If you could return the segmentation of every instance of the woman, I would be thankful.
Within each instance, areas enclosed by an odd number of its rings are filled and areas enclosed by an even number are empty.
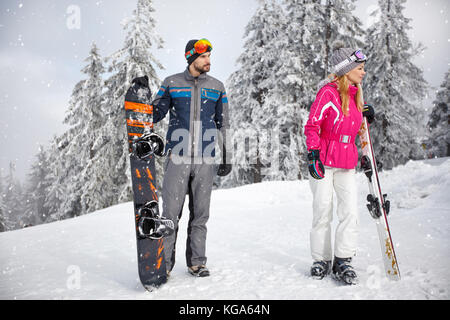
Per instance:
[[[373,120],[373,109],[369,106],[363,106],[361,83],[365,74],[364,66],[366,58],[360,50],[345,48],[339,43],[335,45],[331,59],[333,67],[333,74],[322,84],[312,105],[305,131],[308,154],[310,177],[310,185],[313,195],[313,223],[310,235],[312,257],[314,261],[311,270],[311,274],[314,278],[321,279],[331,272],[336,279],[341,280],[348,284],[357,283],[357,276],[351,264],[352,257],[356,254],[357,230],[358,221],[356,197],[355,168],[358,161],[358,153],[355,143],[355,139],[362,123],[363,115]],[[333,212],[333,188],[337,198],[337,214],[339,221],[336,231],[335,239],[334,260],[332,265],[331,232],[331,224]]]

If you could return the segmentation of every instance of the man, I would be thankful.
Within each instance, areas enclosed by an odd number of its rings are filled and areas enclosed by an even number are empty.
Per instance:
[[[217,174],[221,176],[227,175],[231,170],[231,165],[227,163],[226,140],[225,132],[228,127],[228,102],[224,85],[218,80],[206,74],[210,69],[211,43],[205,39],[188,41],[185,50],[185,56],[188,66],[184,72],[167,77],[163,82],[155,99],[154,118],[155,123],[163,119],[170,110],[169,126],[166,139],[167,160],[165,168],[162,192],[163,204],[163,215],[173,220],[176,230],[178,230],[178,221],[181,216],[185,195],[189,192],[190,204],[190,215],[186,248],[186,259],[188,270],[192,275],[200,277],[209,276],[209,271],[206,267],[206,223],[209,217],[210,198],[211,194],[214,174],[214,160],[216,137],[222,149],[222,162],[219,166]],[[165,239],[165,255],[167,272],[171,271],[175,262],[175,255],[176,233]]]

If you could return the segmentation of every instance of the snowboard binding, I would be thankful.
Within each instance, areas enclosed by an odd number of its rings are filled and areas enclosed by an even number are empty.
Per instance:
[[[154,132],[143,134],[140,138],[133,142],[132,147],[132,153],[141,160],[151,155],[156,155],[160,157],[165,155],[164,152],[164,148],[165,146],[163,138]]]
[[[152,239],[157,240],[170,235],[174,232],[174,224],[172,220],[166,218],[159,215],[158,202],[154,201],[150,201],[138,209],[138,233],[141,238],[148,238]]]

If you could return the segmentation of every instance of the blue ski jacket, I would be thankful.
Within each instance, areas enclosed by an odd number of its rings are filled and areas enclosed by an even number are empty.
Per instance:
[[[174,155],[206,158],[215,156],[215,143],[220,132],[221,139],[218,140],[226,146],[226,131],[229,127],[228,108],[228,100],[223,83],[216,79],[204,73],[197,77],[193,77],[187,68],[184,72],[167,77],[163,82],[154,100],[153,122],[157,123],[161,120],[170,112],[169,124],[166,139],[166,151]]]

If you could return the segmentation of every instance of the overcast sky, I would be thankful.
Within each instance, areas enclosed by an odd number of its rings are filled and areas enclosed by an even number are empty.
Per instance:
[[[62,122],[72,90],[75,84],[82,79],[81,68],[85,66],[84,60],[88,54],[92,41],[96,42],[102,56],[107,56],[122,47],[125,34],[121,22],[131,15],[136,5],[136,0],[0,0],[0,172],[3,177],[7,174],[9,162],[14,161],[17,167],[17,175],[23,181],[38,149],[39,144],[47,145],[54,134],[61,134],[65,128]],[[189,39],[205,37],[211,41],[214,47],[210,74],[225,82],[231,72],[236,69],[236,59],[242,51],[244,27],[257,8],[258,0],[154,0],[156,27],[157,31],[164,40],[164,48],[154,52],[166,69],[158,71],[160,79],[183,70],[186,65],[183,54],[185,45]],[[439,87],[450,64],[449,0],[407,0],[405,15],[412,19],[410,35],[414,42],[422,42],[428,49],[414,61],[423,69],[425,78],[433,87]],[[358,0],[356,13],[366,25],[371,22],[368,13],[374,8],[375,0]],[[68,18],[74,15],[73,6],[80,9],[80,26],[73,25]],[[432,96],[424,102],[424,107],[431,106]]]

